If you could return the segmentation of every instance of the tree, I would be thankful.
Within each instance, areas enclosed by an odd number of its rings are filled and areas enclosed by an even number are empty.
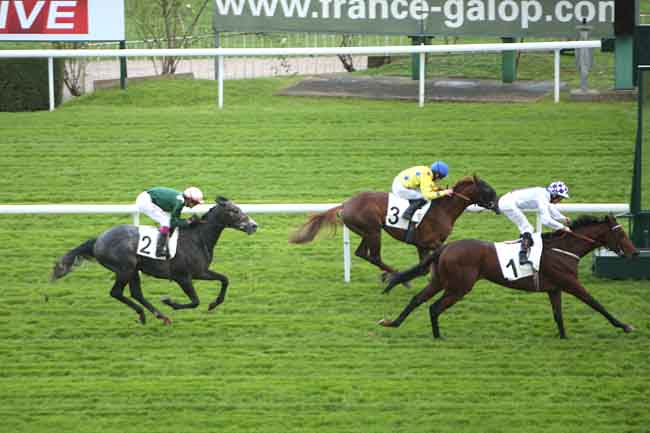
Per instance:
[[[195,5],[179,0],[151,0],[147,1],[131,1],[128,13],[133,19],[139,36],[144,40],[149,48],[187,48],[193,36],[201,17],[211,0],[194,1]],[[178,57],[162,57],[161,62],[161,74],[174,74],[180,60]]]

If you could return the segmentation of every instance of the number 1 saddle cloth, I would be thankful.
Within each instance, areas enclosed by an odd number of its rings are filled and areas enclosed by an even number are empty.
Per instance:
[[[541,233],[532,233],[534,243],[530,250],[529,257],[529,261],[532,262],[532,267],[530,264],[520,265],[519,262],[520,240],[502,242],[494,243],[503,276],[508,280],[515,280],[533,275],[534,272],[538,271],[543,247]]]

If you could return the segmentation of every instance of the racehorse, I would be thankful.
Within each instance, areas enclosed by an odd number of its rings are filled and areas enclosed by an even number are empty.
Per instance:
[[[300,244],[312,241],[324,224],[332,226],[342,223],[363,239],[356,250],[355,255],[373,264],[386,273],[392,273],[396,270],[382,261],[380,253],[381,247],[381,232],[382,228],[395,239],[405,242],[406,230],[385,225],[389,198],[389,194],[385,192],[363,192],[350,198],[340,205],[319,214],[314,215],[290,237],[289,242]],[[455,221],[469,205],[474,204],[498,212],[496,192],[489,184],[476,176],[468,176],[458,181],[454,186],[452,195],[434,200],[416,230],[414,244],[417,249],[420,261],[432,250],[442,245],[451,232]],[[340,213],[340,220],[336,218]]]
[[[617,320],[583,287],[578,278],[579,259],[598,247],[605,247],[620,256],[635,256],[639,254],[622,227],[612,215],[600,219],[585,215],[571,224],[572,231],[559,230],[542,235],[543,246],[537,282],[533,276],[511,281],[504,278],[498,260],[494,244],[477,240],[459,240],[443,246],[417,266],[401,273],[394,274],[383,292],[387,293],[394,286],[422,274],[418,268],[431,266],[432,278],[428,285],[412,299],[396,320],[383,320],[378,323],[386,327],[398,327],[415,308],[433,297],[436,293],[443,291],[443,295],[430,306],[429,311],[434,339],[440,337],[438,318],[446,310],[471,291],[477,280],[484,279],[505,287],[528,291],[542,291],[548,294],[559,333],[560,338],[566,338],[561,307],[561,295],[563,291],[573,295],[606,317],[613,326],[621,328],[627,333],[632,332],[634,328]]]
[[[139,238],[138,227],[131,225],[120,225],[107,230],[95,239],[91,239],[71,250],[59,259],[53,268],[51,280],[55,280],[64,276],[85,259],[94,259],[102,265],[115,273],[115,282],[110,292],[111,296],[130,307],[138,314],[140,323],[145,324],[146,320],[143,309],[132,300],[124,296],[123,292],[127,282],[132,297],[166,324],[171,324],[171,320],[154,307],[142,294],[139,271],[157,278],[174,280],[190,299],[190,303],[180,304],[168,299],[163,299],[164,303],[174,309],[193,308],[199,306],[199,300],[193,285],[193,280],[220,280],[221,287],[219,295],[208,307],[212,310],[224,301],[229,281],[226,276],[208,269],[213,257],[213,250],[224,228],[233,228],[251,234],[257,230],[257,223],[232,202],[219,196],[215,205],[194,224],[180,230],[176,255],[168,260],[158,260],[138,255],[137,250]]]

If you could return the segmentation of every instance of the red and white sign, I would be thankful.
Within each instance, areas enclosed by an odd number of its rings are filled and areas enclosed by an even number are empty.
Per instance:
[[[25,41],[79,41],[124,40],[124,0],[0,0],[0,40]]]

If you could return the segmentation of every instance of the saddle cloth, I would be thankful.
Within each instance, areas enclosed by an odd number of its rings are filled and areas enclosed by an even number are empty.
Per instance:
[[[392,193],[389,193],[389,197],[386,217],[385,222],[385,226],[404,229],[404,230],[408,229],[409,220],[402,218],[404,212],[410,204],[408,200],[400,198]],[[426,201],[428,202],[415,212],[412,219],[416,224],[417,228],[431,205],[431,201]]]
[[[139,238],[137,250],[138,255],[158,260],[166,260],[166,257],[160,257],[156,256],[156,247],[159,234],[159,228],[152,226],[138,226],[139,232]],[[178,234],[180,230],[176,229],[173,232],[168,241],[169,258],[173,258],[176,254],[178,239]]]
[[[519,262],[520,240],[501,242],[494,244],[503,276],[508,280],[515,280],[527,277],[533,275],[533,271],[538,271],[542,252],[543,245],[541,237],[541,233],[532,233],[534,245],[530,248],[529,259],[532,263],[532,267],[530,264],[520,265]]]

